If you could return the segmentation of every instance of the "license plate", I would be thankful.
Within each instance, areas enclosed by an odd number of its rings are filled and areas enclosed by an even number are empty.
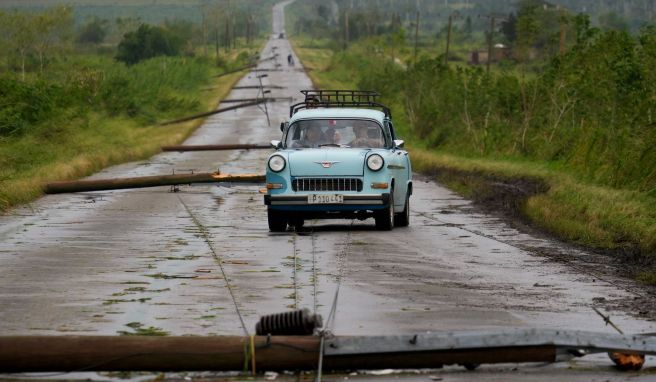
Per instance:
[[[343,195],[339,194],[309,194],[308,197],[308,204],[343,204]]]

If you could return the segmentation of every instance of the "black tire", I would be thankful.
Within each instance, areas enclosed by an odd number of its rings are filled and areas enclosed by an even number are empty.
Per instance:
[[[269,209],[267,210],[268,216],[268,220],[269,230],[272,232],[282,232],[286,231],[287,227],[287,219],[284,214],[280,211]]]
[[[302,217],[294,217],[289,220],[289,225],[294,227],[297,230],[301,229],[304,225],[305,221]]]
[[[394,216],[395,218],[394,209],[394,205],[393,190],[390,194],[389,203],[387,207],[383,209],[376,212],[374,216],[375,220],[375,225],[377,230],[386,231],[392,230],[394,223]]]
[[[407,227],[409,224],[410,218],[409,211],[410,213],[409,200],[409,195],[407,195],[404,210],[403,212],[395,214],[394,219],[394,226],[397,227]]]

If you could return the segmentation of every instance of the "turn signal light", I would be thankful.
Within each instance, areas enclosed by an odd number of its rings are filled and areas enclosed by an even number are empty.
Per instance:
[[[388,183],[384,182],[385,183],[372,183],[371,186],[374,189],[387,189],[388,187]]]
[[[283,188],[283,184],[277,183],[267,183],[267,189],[281,189]]]

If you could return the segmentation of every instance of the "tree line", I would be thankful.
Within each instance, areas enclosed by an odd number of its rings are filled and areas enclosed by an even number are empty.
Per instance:
[[[49,9],[43,12],[35,13],[12,11],[0,11],[0,50],[6,61],[5,65],[11,69],[19,68],[21,77],[25,78],[29,58],[35,58],[39,71],[43,71],[49,60],[70,50],[73,33],[73,15],[72,8],[63,6]]]
[[[200,106],[198,89],[209,81],[215,69],[228,70],[251,63],[256,52],[248,50],[254,40],[262,35],[267,19],[262,11],[247,13],[249,4],[222,4],[208,2],[202,12],[201,22],[171,19],[155,25],[147,23],[137,17],[124,17],[110,20],[95,16],[76,24],[74,7],[62,6],[45,8],[28,12],[17,10],[0,11],[0,143],[6,138],[18,139],[27,134],[53,134],[54,126],[62,127],[68,125],[67,119],[83,118],[90,113],[98,113],[112,117],[126,116],[146,125],[176,113],[193,112]],[[246,47],[238,54],[225,54],[241,46]]]

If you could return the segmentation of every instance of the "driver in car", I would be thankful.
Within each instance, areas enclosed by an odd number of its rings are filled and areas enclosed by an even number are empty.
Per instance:
[[[317,148],[322,142],[323,135],[321,127],[316,125],[312,125],[306,129],[305,134],[303,138],[299,140],[294,142],[292,146],[295,148]]]

